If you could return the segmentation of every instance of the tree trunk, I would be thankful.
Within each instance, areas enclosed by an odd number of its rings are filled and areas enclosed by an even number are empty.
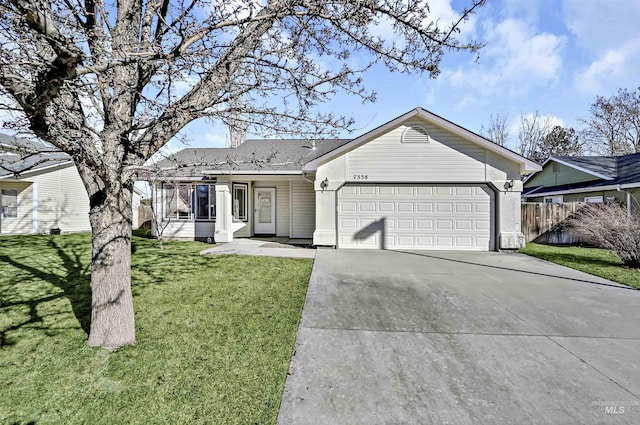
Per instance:
[[[88,346],[100,346],[113,351],[122,346],[135,343],[134,315],[131,284],[131,252],[132,188],[118,185],[116,189],[103,189],[92,196],[90,218],[92,229],[92,269],[91,274],[92,296],[92,310],[90,332],[88,340]]]

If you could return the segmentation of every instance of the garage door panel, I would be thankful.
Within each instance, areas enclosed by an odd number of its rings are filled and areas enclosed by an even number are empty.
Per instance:
[[[459,185],[406,185],[360,185],[344,186],[338,194],[338,218],[339,248],[381,248],[383,244],[385,249],[440,249],[485,250],[493,249],[492,227],[494,194],[487,186]]]
[[[469,196],[473,194],[475,188],[474,187],[466,186],[458,186],[460,187],[455,187],[455,192],[456,196]]]
[[[447,202],[440,202],[436,203],[436,211],[439,213],[451,213],[453,210],[453,203]]]
[[[357,202],[354,201],[350,202],[342,201],[340,203],[340,211],[347,212],[353,212],[357,211]]]
[[[417,202],[416,205],[416,211],[422,213],[429,213],[433,211],[433,203],[429,202]]]
[[[396,210],[395,203],[391,202],[379,202],[378,204],[378,208],[379,212],[385,213],[386,212],[395,212]]]

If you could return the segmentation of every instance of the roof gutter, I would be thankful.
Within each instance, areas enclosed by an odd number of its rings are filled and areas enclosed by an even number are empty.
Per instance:
[[[267,175],[299,175],[303,174],[303,170],[203,170],[200,174],[213,175],[258,175],[262,174]]]
[[[69,164],[73,164],[72,160],[67,161],[61,162],[53,165],[36,168],[29,169],[23,172],[19,172],[2,176],[0,176],[0,180],[7,179],[13,177],[20,180],[23,176],[47,170]]]
[[[523,198],[547,196],[576,193],[580,193],[600,191],[610,190],[611,191],[624,191],[621,189],[625,189],[640,188],[640,182],[635,183],[631,183],[618,185],[613,185],[594,187],[573,189],[539,193],[531,192],[525,195],[522,195]]]

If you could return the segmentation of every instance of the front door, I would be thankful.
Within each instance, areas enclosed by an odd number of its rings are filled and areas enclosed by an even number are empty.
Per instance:
[[[276,188],[254,188],[254,234],[276,234]]]

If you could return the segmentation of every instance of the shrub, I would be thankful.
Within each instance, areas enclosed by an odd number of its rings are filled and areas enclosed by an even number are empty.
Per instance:
[[[628,215],[626,209],[617,204],[593,204],[586,206],[579,210],[571,223],[576,233],[582,237],[589,243],[612,251],[628,268],[640,268],[640,217],[636,214]]]

